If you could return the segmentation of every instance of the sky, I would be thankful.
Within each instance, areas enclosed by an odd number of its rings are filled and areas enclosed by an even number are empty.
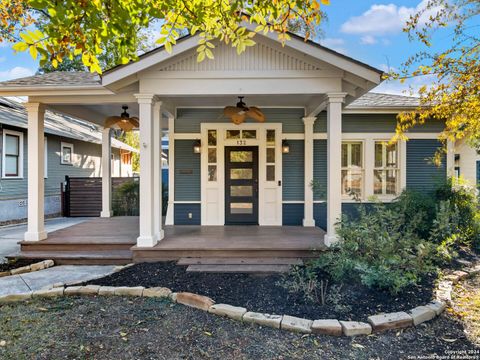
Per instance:
[[[420,50],[425,50],[419,43],[409,41],[407,35],[402,30],[404,24],[411,14],[421,8],[427,0],[397,0],[393,1],[374,0],[331,0],[331,5],[323,7],[329,19],[323,23],[322,27],[324,35],[319,41],[324,45],[377,68],[386,71],[390,68],[398,69],[407,58]],[[14,54],[9,45],[0,43],[0,81],[33,75],[39,65],[26,53]],[[413,80],[406,84],[401,84],[397,82],[384,82],[374,91],[398,94],[403,94],[410,86],[414,89],[418,89],[423,84],[428,83],[428,79],[423,78]],[[435,40],[441,43],[447,36],[436,36]]]

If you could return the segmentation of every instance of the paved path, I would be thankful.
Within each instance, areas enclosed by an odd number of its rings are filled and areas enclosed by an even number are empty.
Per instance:
[[[60,283],[69,284],[91,280],[109,275],[114,271],[115,266],[111,265],[106,266],[70,265],[65,265],[61,266],[55,266],[51,268],[34,272],[0,278],[0,295],[23,293],[25,292],[38,290],[52,285],[56,283]]]
[[[0,227],[0,262],[4,261],[5,256],[19,252],[20,248],[18,242],[22,240],[27,229],[27,224],[22,224],[20,225],[13,225]],[[80,223],[88,219],[89,218],[55,218],[46,220],[45,227],[47,232],[51,232]]]

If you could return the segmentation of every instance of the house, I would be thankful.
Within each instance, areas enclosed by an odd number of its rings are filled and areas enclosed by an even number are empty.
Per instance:
[[[455,145],[455,175],[462,178],[470,185],[476,187],[480,186],[480,155],[479,150],[472,147],[463,140]]]
[[[36,137],[27,150],[36,161],[29,163],[29,198],[29,228],[24,238],[30,243],[47,239],[43,224],[43,194],[38,189],[44,182],[39,153],[42,149],[44,108],[50,109],[103,126],[105,117],[118,114],[123,103],[140,119],[140,221],[130,223],[134,259],[138,261],[189,256],[206,256],[207,247],[215,256],[229,256],[225,251],[234,249],[244,256],[279,256],[281,249],[295,257],[295,250],[309,250],[337,241],[335,226],[342,212],[354,211],[356,204],[351,194],[367,202],[373,194],[382,201],[391,201],[404,188],[431,189],[435,183],[453,172],[454,156],[451,143],[443,166],[438,168],[428,162],[438,146],[437,136],[443,124],[430,122],[409,132],[410,141],[389,146],[386,142],[394,133],[397,112],[416,107],[416,100],[409,97],[368,93],[382,81],[382,71],[313,42],[294,36],[283,47],[273,34],[256,34],[257,45],[238,56],[234,48],[220,43],[216,47],[214,60],[196,62],[198,35],[180,38],[171,54],[160,48],[145,54],[137,61],[108,70],[101,77],[87,73],[51,73],[0,83],[0,95],[28,96],[29,131]],[[161,222],[161,131],[169,133],[169,200],[165,226]],[[104,186],[104,216],[110,215],[110,186]],[[223,115],[235,108],[237,101],[247,108],[230,116]],[[252,118],[243,119],[243,113],[251,110]],[[117,234],[123,230],[113,225],[111,231]],[[104,137],[103,146],[108,145],[108,137]],[[104,180],[107,185],[110,177],[104,174]]]
[[[61,211],[61,186],[66,176],[77,177],[100,177],[102,172],[101,161],[101,129],[85,121],[53,112],[47,110],[45,114],[44,149],[43,153],[44,169],[43,173],[45,190],[44,211],[47,216],[59,215]],[[0,165],[1,169],[0,190],[0,223],[27,218],[28,144],[27,119],[27,111],[21,103],[12,99],[0,98],[0,142],[1,154]],[[111,160],[112,176],[132,176],[131,153],[136,150],[115,139],[111,141],[113,148]]]

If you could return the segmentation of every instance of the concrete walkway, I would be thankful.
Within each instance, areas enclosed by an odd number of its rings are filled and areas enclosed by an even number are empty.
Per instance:
[[[0,227],[0,263],[4,261],[6,256],[16,253],[20,251],[19,241],[23,240],[27,228],[27,224],[22,224],[18,225],[12,225]],[[89,218],[55,218],[46,220],[45,225],[46,232],[52,232],[64,228],[86,221]]]
[[[105,266],[95,266],[65,265],[63,266],[55,266],[51,268],[34,272],[0,278],[0,296],[10,294],[15,294],[38,290],[52,285],[58,283],[70,284],[87,281],[103,277],[113,273],[116,266],[111,265]]]

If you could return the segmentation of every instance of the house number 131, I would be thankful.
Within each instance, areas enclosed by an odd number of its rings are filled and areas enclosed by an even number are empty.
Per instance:
[[[237,145],[246,145],[246,140],[237,140]]]

